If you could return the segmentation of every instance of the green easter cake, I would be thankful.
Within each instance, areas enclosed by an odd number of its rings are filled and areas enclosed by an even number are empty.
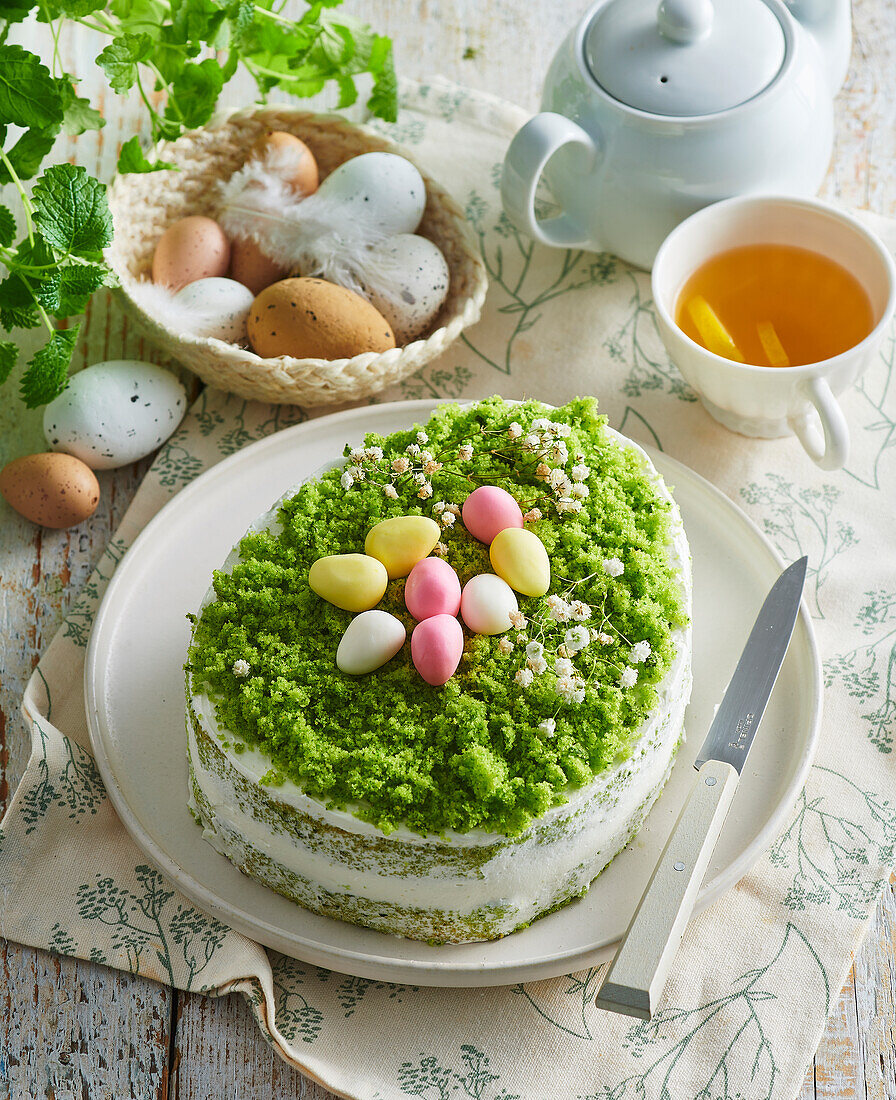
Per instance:
[[[424,425],[345,447],[345,462],[293,488],[253,525],[215,576],[194,622],[186,672],[190,806],[207,839],[245,873],[316,913],[416,939],[453,944],[501,937],[578,897],[638,830],[672,768],[691,688],[690,555],[676,504],[645,452],[608,427],[593,398],[577,399],[560,408],[493,397],[471,405],[441,405]]]

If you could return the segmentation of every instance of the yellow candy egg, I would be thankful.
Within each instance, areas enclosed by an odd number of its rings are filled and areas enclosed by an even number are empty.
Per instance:
[[[389,580],[407,576],[415,564],[428,556],[439,540],[440,529],[437,523],[429,518],[421,516],[408,516],[389,519],[376,524],[369,532],[365,542],[365,552],[380,561],[387,569]]]
[[[527,596],[542,596],[548,591],[551,579],[550,564],[546,549],[538,536],[528,529],[508,527],[498,533],[490,545],[490,559],[496,574],[516,591]]]
[[[317,595],[340,608],[352,612],[362,612],[375,607],[385,593],[389,577],[383,563],[375,557],[356,553],[354,554],[330,555],[316,560],[309,569],[308,584]]]

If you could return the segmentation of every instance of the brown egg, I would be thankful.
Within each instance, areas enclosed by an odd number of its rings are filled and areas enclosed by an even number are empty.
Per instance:
[[[203,278],[226,276],[230,261],[230,243],[221,226],[211,218],[200,215],[190,215],[172,224],[163,234],[156,247],[152,264],[152,282],[177,290],[190,283]]]
[[[278,174],[299,194],[306,196],[316,191],[319,185],[319,175],[317,163],[311,151],[305,143],[290,133],[281,131],[272,131],[257,140],[252,147],[250,157],[262,160],[270,169]]]
[[[258,295],[261,291],[275,282],[283,279],[289,271],[264,254],[252,239],[235,239],[231,244],[230,278],[245,285],[254,295]]]
[[[0,492],[10,506],[30,521],[45,527],[59,529],[77,525],[93,514],[99,502],[100,488],[96,476],[85,463],[71,455],[60,453],[41,453],[22,457],[7,464],[0,472]]]
[[[257,296],[249,313],[248,332],[253,349],[262,357],[291,356],[297,358],[343,359],[367,352],[381,352],[396,346],[393,331],[381,314],[368,302],[352,291],[317,278],[290,278],[269,286]]]

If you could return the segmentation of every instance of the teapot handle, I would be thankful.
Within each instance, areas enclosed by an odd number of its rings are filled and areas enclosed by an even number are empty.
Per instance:
[[[545,111],[535,116],[519,130],[512,140],[505,157],[501,185],[501,192],[504,209],[511,221],[522,231],[544,244],[564,248],[583,247],[600,251],[598,243],[589,239],[587,232],[568,211],[554,217],[539,221],[535,212],[536,190],[547,163],[560,148],[572,144],[584,151],[582,173],[591,173],[600,152],[593,139],[579,125],[562,115]]]

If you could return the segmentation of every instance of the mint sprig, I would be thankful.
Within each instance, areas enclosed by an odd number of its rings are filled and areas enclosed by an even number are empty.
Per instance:
[[[279,0],[21,0],[0,7],[0,184],[12,184],[19,195],[25,234],[16,246],[16,219],[10,208],[0,205],[0,328],[45,327],[48,341],[28,362],[19,393],[27,408],[45,404],[64,389],[80,326],[68,320],[85,310],[93,292],[116,281],[102,256],[113,237],[105,186],[82,168],[66,164],[44,165],[60,133],[74,135],[101,128],[105,121],[87,99],[77,94],[78,74],[65,72],[58,48],[60,22],[77,21],[109,38],[96,60],[114,93],[140,95],[148,114],[152,141],[175,138],[210,121],[222,90],[242,65],[254,78],[262,103],[274,88],[302,97],[314,95],[331,83],[338,89],[340,108],[354,103],[358,97],[357,76],[373,77],[367,106],[373,114],[393,122],[397,112],[397,87],[390,41],[361,22],[336,12],[343,0],[310,0],[299,20],[284,16]],[[55,49],[49,64],[24,47],[7,42],[10,27],[31,15],[52,26]],[[136,135],[121,146],[118,172],[157,172],[174,167],[163,160],[148,160]],[[15,343],[0,340],[0,384],[8,380],[18,357]],[[23,184],[37,177],[29,194]]]

